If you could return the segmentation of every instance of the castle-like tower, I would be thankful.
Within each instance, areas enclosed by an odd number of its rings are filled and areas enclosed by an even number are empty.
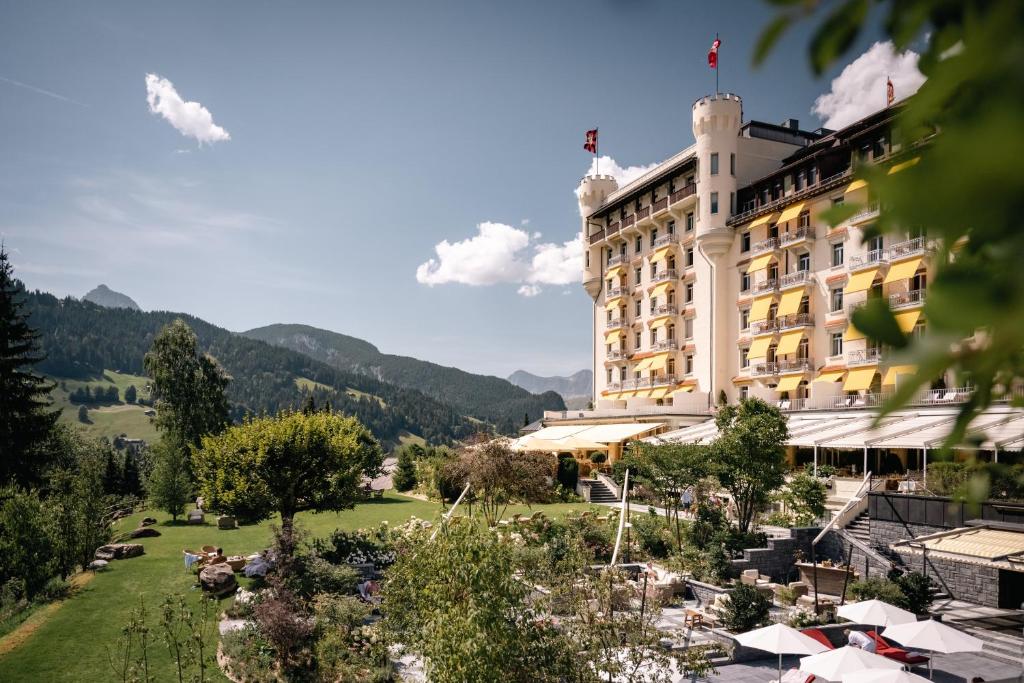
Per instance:
[[[595,302],[600,295],[602,283],[602,268],[601,247],[591,243],[590,235],[604,230],[601,225],[590,225],[587,218],[600,208],[607,198],[618,189],[617,181],[611,175],[588,175],[583,178],[578,189],[578,201],[582,224],[584,259],[584,269],[583,286]]]

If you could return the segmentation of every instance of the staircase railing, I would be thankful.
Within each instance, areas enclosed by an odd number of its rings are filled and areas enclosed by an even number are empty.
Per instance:
[[[873,548],[842,528],[833,529],[845,541],[857,548],[873,561],[883,567],[887,573],[892,570],[895,566],[893,562]],[[864,577],[867,578],[866,572]]]
[[[843,529],[859,515],[867,509],[868,501],[868,495],[871,486],[872,472],[867,472],[861,485],[855,494],[851,497],[830,522],[826,524],[812,542],[815,546],[832,530]]]
[[[604,484],[615,497],[616,498],[621,498],[621,493],[620,488],[611,477],[608,476],[603,473],[598,472],[596,475],[597,480]]]

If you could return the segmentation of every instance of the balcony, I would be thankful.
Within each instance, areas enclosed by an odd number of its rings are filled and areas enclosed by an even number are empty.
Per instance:
[[[629,292],[628,288],[622,287],[613,287],[608,289],[606,295],[605,300],[609,301],[615,298],[620,297],[627,296]]]
[[[780,243],[778,237],[770,237],[770,238],[754,243],[751,248],[751,251],[754,255],[768,251],[772,251],[778,248]]]
[[[617,391],[621,391],[623,382],[608,382],[605,389],[612,392]]]
[[[778,280],[774,278],[771,278],[754,283],[753,290],[755,294],[774,291],[778,291]]]
[[[657,238],[652,244],[652,248],[655,249],[668,245],[678,243],[680,237],[676,234],[666,234]]]
[[[809,372],[814,369],[814,363],[812,359],[808,358],[797,358],[799,359],[777,361],[777,372],[780,374],[786,373]]]
[[[882,358],[882,351],[878,348],[870,348],[868,349],[851,351],[847,353],[847,366],[853,366],[878,364]]]
[[[665,269],[655,274],[650,281],[653,283],[658,283],[666,281],[678,279],[678,272],[674,269]]]
[[[807,406],[807,399],[803,398],[793,398],[789,399],[780,399],[777,403],[777,407],[782,411],[798,411],[805,410]]]
[[[677,383],[677,379],[675,375],[658,375],[650,379],[652,386],[658,386],[673,385]]]
[[[615,222],[613,223],[609,223],[606,231],[609,236],[618,233],[620,226],[620,222]]]
[[[860,211],[846,219],[843,223],[854,225],[877,218],[880,212],[880,205],[876,202],[870,204]]]
[[[611,268],[615,266],[623,265],[623,266],[628,264],[629,260],[628,254],[620,253],[620,254],[609,257],[607,265],[608,268]]]
[[[775,322],[780,330],[806,326],[813,326],[813,316],[808,313],[796,313],[777,317]]]
[[[695,194],[696,192],[696,185],[692,183],[672,193],[670,197],[670,203],[674,204]]]
[[[670,315],[677,315],[677,309],[675,304],[664,304],[654,307],[651,311],[651,317],[654,318]]]
[[[669,198],[665,197],[656,201],[652,205],[652,215],[656,215],[668,208]]]
[[[604,229],[590,235],[589,240],[590,245],[593,245],[605,239],[606,234]]]
[[[862,270],[868,268],[877,267],[885,262],[886,258],[886,250],[882,249],[870,250],[865,256],[858,256],[850,258],[849,269],[851,271]]]
[[[652,351],[658,352],[669,351],[678,351],[678,343],[674,340],[670,339],[656,342],[652,346]]]
[[[921,254],[926,250],[927,242],[925,237],[918,237],[903,242],[892,245],[887,249],[887,260],[897,260]]]
[[[637,221],[642,221],[650,217],[651,211],[651,207],[648,206],[638,209],[636,215]]]
[[[773,376],[778,374],[778,364],[774,362],[767,362],[763,363],[750,364],[750,372],[751,376]]]
[[[749,326],[750,334],[756,336],[773,333],[778,330],[777,320],[773,319],[772,320],[750,321]]]
[[[613,361],[626,360],[629,355],[625,350],[619,349],[617,350],[611,350],[607,352],[606,359],[608,361]]]
[[[607,321],[605,330],[608,331],[625,327],[626,323],[625,319],[621,318],[611,320]]]
[[[808,270],[802,270],[791,273],[782,276],[779,282],[779,289],[785,289],[809,285],[813,282],[813,274]]]
[[[632,226],[635,224],[636,216],[635,214],[630,214],[632,215],[627,216],[622,219],[622,228],[624,229]]]
[[[921,289],[900,293],[889,295],[889,304],[891,309],[895,309],[913,307],[923,305],[926,299],[926,290]]]
[[[752,208],[737,214],[728,220],[728,224],[733,226],[745,223],[762,214],[771,212],[793,203],[802,198],[828,190],[846,183],[852,172],[847,169],[819,181],[789,195],[772,201],[760,206]]]
[[[651,387],[651,378],[636,378],[634,379],[629,379],[622,381],[621,386],[622,390],[633,390]]]
[[[782,234],[779,239],[780,246],[790,246],[806,240],[813,239],[815,235],[813,227],[799,227],[795,231]]]

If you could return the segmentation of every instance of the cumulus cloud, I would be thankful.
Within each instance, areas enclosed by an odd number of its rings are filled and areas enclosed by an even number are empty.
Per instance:
[[[595,175],[599,172],[603,175],[612,175],[620,188],[657,167],[658,163],[643,165],[622,167],[611,156],[603,155],[597,158],[593,158],[585,175]]]
[[[818,96],[811,111],[823,119],[823,125],[828,128],[839,129],[886,106],[886,78],[892,79],[896,101],[914,94],[924,82],[925,78],[918,68],[919,55],[912,51],[898,53],[891,41],[875,42],[870,48],[851,63],[832,81],[830,92]]]
[[[540,233],[534,233],[501,223],[485,222],[477,225],[477,234],[455,243],[444,240],[435,246],[436,256],[418,266],[416,273],[417,281],[428,286],[451,283],[479,286],[502,284],[519,284],[518,293],[529,298],[542,293],[542,285],[565,285],[578,281],[582,270],[582,245],[580,236],[561,244],[540,242]]]
[[[147,100],[150,112],[161,116],[183,135],[197,140],[199,144],[230,140],[230,134],[223,128],[215,124],[211,112],[198,102],[183,100],[170,81],[155,74],[146,74]]]

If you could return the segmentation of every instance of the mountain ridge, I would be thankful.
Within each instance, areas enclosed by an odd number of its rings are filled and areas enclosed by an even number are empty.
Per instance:
[[[509,382],[524,389],[535,393],[539,391],[554,391],[566,399],[578,397],[589,397],[592,391],[593,375],[591,370],[585,369],[568,376],[539,376],[524,370],[518,370],[514,372],[507,378]]]
[[[100,284],[82,297],[83,301],[87,301],[106,308],[123,308],[131,310],[142,311],[141,307],[129,296],[111,289],[106,284]]]

